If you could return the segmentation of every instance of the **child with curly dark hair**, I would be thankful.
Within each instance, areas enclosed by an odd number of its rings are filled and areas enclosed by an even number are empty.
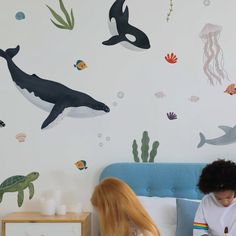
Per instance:
[[[221,236],[225,235],[230,236],[236,236],[236,169],[236,163],[229,160],[219,159],[209,164],[203,169],[199,179],[198,188],[199,186],[200,191],[206,194],[203,198],[196,213],[193,225],[193,236]]]

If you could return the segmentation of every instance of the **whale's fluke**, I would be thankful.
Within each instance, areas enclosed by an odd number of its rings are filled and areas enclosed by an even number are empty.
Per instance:
[[[203,146],[205,144],[206,140],[204,135],[200,132],[199,134],[200,136],[200,142],[197,147],[199,148]]]

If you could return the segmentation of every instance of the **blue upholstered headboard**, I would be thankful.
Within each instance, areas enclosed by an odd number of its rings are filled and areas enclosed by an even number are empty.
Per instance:
[[[101,180],[107,177],[116,177],[126,182],[134,191],[137,195],[144,196],[174,197],[178,198],[201,199],[203,195],[199,191],[197,187],[198,179],[203,168],[206,165],[202,163],[115,163],[108,166],[103,170],[101,174],[100,179]]]

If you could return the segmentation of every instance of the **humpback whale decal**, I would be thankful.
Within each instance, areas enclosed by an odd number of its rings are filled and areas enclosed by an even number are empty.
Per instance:
[[[203,146],[206,143],[213,145],[226,145],[231,144],[236,142],[236,125],[232,128],[228,126],[219,126],[219,128],[223,130],[225,133],[225,134],[217,138],[211,139],[206,139],[204,135],[201,132],[200,135],[200,142],[197,147],[199,148]]]
[[[52,81],[43,79],[34,74],[32,75],[27,74],[16,66],[12,59],[19,51],[20,47],[18,46],[15,48],[7,49],[6,51],[0,50],[0,56],[6,59],[9,71],[11,75],[12,79],[15,83],[20,92],[31,102],[40,108],[44,110],[50,112],[48,116],[42,124],[41,129],[54,126],[65,115],[72,117],[90,117],[100,115],[106,113],[110,111],[109,107],[103,103],[98,101],[86,94],[78,91],[73,90],[57,82]]]
[[[146,34],[140,30],[133,26],[128,23],[129,13],[128,7],[127,5],[124,11],[122,10],[125,0],[116,0],[110,9],[109,14],[109,16],[110,22],[112,18],[114,18],[116,22],[116,26],[118,34],[111,37],[109,40],[102,42],[105,45],[114,45],[120,42],[125,41],[126,41],[139,48],[146,49],[150,48],[150,43],[148,38]],[[129,40],[126,35],[130,35],[136,38],[134,41]]]

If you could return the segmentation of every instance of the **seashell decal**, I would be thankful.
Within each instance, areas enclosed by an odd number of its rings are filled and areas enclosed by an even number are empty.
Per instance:
[[[18,141],[21,142],[25,142],[25,140],[27,136],[25,133],[21,132],[19,133],[15,136]]]

